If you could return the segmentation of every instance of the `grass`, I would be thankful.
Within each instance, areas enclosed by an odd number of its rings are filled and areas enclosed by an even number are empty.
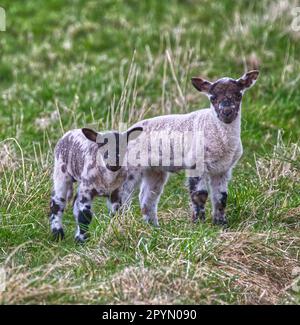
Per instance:
[[[6,9],[7,31],[0,33],[0,262],[7,272],[6,290],[0,293],[0,304],[106,303],[113,304],[125,303],[258,304],[298,304],[300,297],[296,285],[300,243],[299,228],[300,204],[299,115],[300,111],[299,72],[299,34],[291,29],[291,12],[297,1],[153,1],[82,1],[3,1],[0,5]],[[224,76],[240,77],[245,70],[259,67],[261,72],[260,79],[244,98],[242,132],[244,155],[236,168],[230,185],[228,213],[230,227],[225,231],[212,225],[210,219],[203,225],[191,225],[187,191],[184,187],[184,174],[172,176],[166,187],[159,206],[160,229],[153,229],[142,222],[136,198],[127,214],[109,218],[103,200],[95,202],[95,217],[91,226],[91,240],[83,247],[74,244],[73,235],[75,226],[70,208],[65,214],[66,240],[59,243],[52,242],[47,218],[51,185],[52,153],[55,143],[65,130],[90,125],[99,129],[117,128],[119,120],[130,124],[141,118],[170,113],[193,111],[208,106],[208,100],[194,91],[189,78],[200,74],[212,80]]]

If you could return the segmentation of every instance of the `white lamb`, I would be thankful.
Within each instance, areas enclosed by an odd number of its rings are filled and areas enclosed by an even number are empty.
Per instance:
[[[256,82],[259,72],[255,70],[247,73],[237,80],[229,78],[222,78],[213,83],[200,78],[192,78],[192,83],[197,90],[207,95],[211,104],[209,108],[186,114],[161,116],[137,122],[133,127],[143,127],[143,135],[129,145],[128,152],[132,151],[140,139],[147,151],[151,151],[150,141],[157,137],[157,131],[164,131],[167,138],[174,133],[192,132],[193,136],[189,144],[192,154],[197,142],[203,143],[203,168],[199,175],[188,178],[189,189],[193,213],[192,221],[205,220],[205,206],[208,196],[209,186],[213,208],[213,223],[221,225],[225,225],[227,221],[225,214],[225,210],[227,199],[227,191],[228,183],[231,177],[232,170],[242,155],[241,130],[241,103],[244,92]],[[150,164],[141,166],[142,179],[139,199],[144,220],[158,226],[157,209],[158,202],[168,177],[168,173],[184,169],[192,169],[195,162],[191,160],[188,164],[177,166],[170,164],[166,166],[161,161],[159,165]],[[139,172],[134,175],[130,174],[130,180],[125,181],[120,191],[122,199],[132,191],[132,178],[139,182]],[[175,152],[176,146],[171,143],[171,152]],[[202,134],[202,139],[197,138],[198,134]],[[160,147],[160,157],[162,152]]]

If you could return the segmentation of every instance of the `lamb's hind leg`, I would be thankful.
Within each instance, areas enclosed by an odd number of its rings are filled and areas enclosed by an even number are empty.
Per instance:
[[[193,210],[192,220],[195,224],[200,218],[201,221],[205,221],[205,206],[208,196],[207,185],[206,181],[204,177],[189,177],[188,182],[192,208]]]
[[[214,175],[210,176],[211,197],[212,201],[213,209],[213,223],[219,225],[226,225],[227,223],[226,215],[225,214],[225,210],[227,202],[228,190],[228,183],[230,179],[231,174],[230,171],[227,173],[225,173],[221,175]]]
[[[73,185],[72,182],[71,177],[66,173],[55,170],[53,179],[54,183],[53,186],[53,190],[51,194],[50,211],[50,228],[55,240],[59,240],[64,238],[64,233],[62,223],[62,218],[64,210],[66,205],[67,197],[67,193],[70,192]]]
[[[119,189],[117,189],[113,191],[107,199],[107,205],[109,212],[113,215],[119,210],[122,204],[121,198],[120,196]]]
[[[143,173],[141,188],[139,198],[143,217],[146,222],[151,223],[155,226],[159,226],[157,215],[157,208],[160,197],[164,187],[164,185],[167,180],[168,176],[167,172],[161,171],[162,170],[157,171],[153,170],[148,170]]]
[[[86,241],[89,224],[91,223],[92,217],[92,202],[94,194],[92,190],[79,186],[78,192],[75,199],[73,209],[75,220],[77,224],[77,228],[75,236],[75,242],[82,243]]]

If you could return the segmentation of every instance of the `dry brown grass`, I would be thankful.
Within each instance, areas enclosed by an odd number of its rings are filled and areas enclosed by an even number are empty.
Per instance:
[[[17,160],[17,155],[15,151],[13,146],[9,143],[2,142],[1,144],[0,142],[0,175],[3,171],[4,172],[7,170],[14,170],[19,167],[19,163]]]
[[[192,300],[199,304],[204,303],[212,303],[217,302],[222,303],[212,289],[203,287],[203,279],[201,279],[205,272],[205,268],[190,278],[185,274],[180,274],[180,269],[182,272],[182,266],[173,262],[173,266],[165,267],[158,269],[151,269],[143,267],[132,267],[126,268],[114,276],[111,281],[111,293],[116,303],[127,304],[174,304]]]
[[[270,22],[273,23],[280,19],[287,18],[292,16],[292,10],[298,6],[299,6],[299,4],[297,0],[280,0],[278,1],[271,1],[269,5],[269,6],[266,7],[264,18],[265,20]]]
[[[298,260],[289,252],[293,248],[298,250],[300,243],[299,237],[286,237],[279,233],[252,233],[244,231],[242,232],[230,232],[222,234],[218,240],[222,243],[218,249],[219,253],[219,260],[220,268],[226,272],[226,276],[233,278],[234,286],[238,287],[241,294],[239,298],[241,303],[252,304],[277,304],[284,301],[292,300],[290,294],[286,288],[293,282],[293,269],[300,265]]]
[[[28,242],[13,251],[2,266],[5,270],[6,274],[6,286],[5,291],[0,292],[0,304],[44,304],[53,296],[57,297],[57,303],[59,303],[61,298],[65,295],[70,295],[78,303],[91,302],[98,297],[102,288],[91,288],[89,285],[91,279],[94,275],[94,268],[103,266],[108,259],[106,254],[101,248],[93,249],[86,249],[83,255],[81,252],[69,254],[62,258],[55,257],[50,251],[50,262],[34,268],[28,268],[26,264],[21,265],[17,265],[14,258],[15,254],[22,250],[27,245],[33,244]],[[74,282],[75,273],[78,268],[84,268],[87,275],[85,279],[84,284],[80,282]],[[41,249],[45,249],[43,246]]]
[[[271,186],[278,182],[281,178],[287,178],[294,182],[300,179],[300,171],[298,167],[299,163],[300,149],[299,145],[296,143],[289,145],[284,144],[281,132],[278,132],[277,144],[274,147],[272,154],[268,157],[260,158],[256,160],[256,168],[257,174],[261,183],[267,182]]]
[[[293,270],[300,266],[299,260],[295,259],[290,251],[300,246],[299,237],[285,237],[278,233],[256,233],[245,231],[239,232],[224,232],[218,239],[214,249],[211,253],[210,259],[204,262],[200,261],[191,267],[191,272],[187,271],[188,260],[184,257],[175,259],[175,248],[169,250],[169,257],[170,265],[159,268],[149,268],[142,266],[126,268],[114,275],[110,281],[111,285],[111,295],[115,303],[126,304],[172,304],[190,300],[200,304],[225,303],[221,296],[228,294],[236,295],[238,303],[245,304],[266,304],[295,303],[292,297],[290,288],[294,280]],[[223,292],[218,294],[213,289],[214,283],[222,284]],[[204,285],[208,283],[212,286]]]
[[[0,294],[0,303],[8,304],[33,303],[43,304],[55,296],[57,304],[67,295],[72,297],[75,303],[107,301],[117,304],[173,304],[187,302],[202,304],[228,304],[228,294],[236,298],[236,302],[243,304],[264,304],[297,303],[291,295],[291,289],[294,280],[293,271],[300,267],[300,263],[295,257],[295,250],[299,250],[300,242],[299,237],[294,237],[271,232],[267,233],[255,233],[251,231],[244,230],[235,232],[222,232],[213,245],[207,247],[207,258],[202,257],[200,250],[195,252],[195,260],[191,260],[183,253],[178,256],[178,246],[172,245],[167,249],[163,261],[153,253],[142,254],[137,246],[137,253],[140,257],[140,266],[130,266],[118,271],[109,277],[98,278],[96,269],[103,267],[110,259],[108,247],[103,241],[97,249],[86,249],[66,256],[62,258],[53,257],[51,262],[35,268],[28,268],[24,265],[15,265],[13,255],[10,256],[5,265],[7,276],[6,290]],[[84,270],[84,278],[80,281],[74,281],[77,268]],[[216,285],[221,288],[221,292],[213,290]],[[132,244],[133,238],[128,238],[128,244]],[[128,229],[124,228],[122,232],[127,233]],[[144,266],[150,263],[151,267]],[[177,237],[176,242],[181,240]],[[111,241],[109,246],[114,245]]]
[[[59,116],[57,111],[54,111],[50,114],[44,114],[40,117],[39,117],[35,120],[35,124],[38,129],[41,130],[45,130],[54,123],[58,122]]]

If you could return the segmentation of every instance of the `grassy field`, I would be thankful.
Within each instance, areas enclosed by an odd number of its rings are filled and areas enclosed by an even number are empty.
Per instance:
[[[300,294],[296,284],[299,269],[300,225],[300,147],[299,143],[300,95],[300,32],[291,30],[292,11],[298,1],[181,1],[55,0],[41,1],[1,0],[1,6],[6,9],[7,29],[0,34],[0,265],[6,272],[6,290],[0,293],[0,304],[104,303],[115,304],[131,303],[252,304],[295,304],[300,302]],[[212,225],[210,217],[205,224],[192,225],[188,198],[183,174],[172,176],[161,199],[159,210],[160,230],[143,224],[136,197],[129,212],[110,219],[103,200],[96,200],[90,241],[84,246],[75,245],[73,237],[75,226],[70,206],[66,212],[64,220],[66,241],[55,243],[50,236],[48,213],[51,184],[52,154],[55,143],[66,130],[89,125],[99,129],[116,128],[121,121],[131,124],[141,118],[170,113],[191,111],[207,107],[208,100],[195,91],[190,82],[192,76],[201,75],[213,80],[224,76],[239,77],[248,69],[259,68],[261,72],[258,82],[246,95],[243,102],[242,135],[244,154],[236,169],[230,186],[228,210],[229,228],[224,230]]]

